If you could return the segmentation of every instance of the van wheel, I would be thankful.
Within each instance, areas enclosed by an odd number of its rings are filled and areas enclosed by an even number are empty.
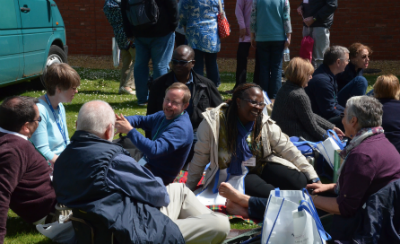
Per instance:
[[[49,50],[49,54],[47,58],[43,74],[44,74],[45,74],[47,67],[55,63],[67,63],[67,57],[65,53],[59,46],[53,45],[52,45]],[[41,77],[40,75],[40,80],[44,88],[45,86],[44,79],[43,75]]]

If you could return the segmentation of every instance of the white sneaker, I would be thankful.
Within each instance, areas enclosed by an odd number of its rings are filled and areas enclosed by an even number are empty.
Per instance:
[[[131,89],[132,90],[129,90],[124,87],[120,87],[119,92],[121,94],[127,94],[134,95],[137,93]]]

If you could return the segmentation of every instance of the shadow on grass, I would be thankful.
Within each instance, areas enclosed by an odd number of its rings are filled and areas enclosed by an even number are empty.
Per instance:
[[[32,80],[33,81],[22,82],[12,85],[0,88],[0,101],[10,96],[20,95],[21,94],[28,91],[40,91],[45,89],[43,85],[41,83],[39,78]]]
[[[134,109],[142,109],[146,107],[140,106],[137,104],[137,100],[136,99],[131,101],[117,102],[109,102],[110,106],[114,108],[115,109],[123,108],[127,108],[129,105],[129,108]],[[84,103],[77,103],[75,104],[64,104],[67,113],[73,112],[78,113],[81,107]],[[129,116],[128,113],[127,116]]]
[[[25,234],[34,233],[32,234],[37,234],[38,232],[36,229],[35,225],[29,224],[19,217],[8,217],[7,222],[7,232],[6,236],[9,237],[14,237],[19,236]]]

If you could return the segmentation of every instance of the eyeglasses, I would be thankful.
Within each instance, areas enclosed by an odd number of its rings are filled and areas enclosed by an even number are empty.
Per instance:
[[[193,60],[188,60],[190,61],[182,60],[172,59],[171,62],[175,65],[182,65],[184,66],[191,62],[195,61]]]
[[[350,59],[339,59],[342,60],[348,63],[350,62]]]
[[[30,121],[32,122],[36,122],[35,121],[41,122],[42,120],[41,116],[39,116],[39,118],[35,120]]]
[[[180,103],[173,101],[168,100],[170,99],[165,98],[164,97],[164,102],[167,104],[171,103],[172,106],[177,106],[181,104],[183,103],[181,101]]]
[[[340,118],[344,118],[345,116],[345,114],[344,113],[340,113]]]
[[[262,108],[267,104],[264,102],[259,102],[248,99],[242,98],[241,99],[250,103],[252,103],[250,104],[254,107],[258,106]]]

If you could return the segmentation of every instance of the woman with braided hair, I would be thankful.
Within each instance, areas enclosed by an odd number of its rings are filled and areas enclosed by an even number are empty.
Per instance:
[[[270,191],[277,187],[284,190],[304,188],[308,182],[320,182],[317,173],[302,154],[290,141],[288,136],[284,134],[276,123],[268,117],[263,115],[262,111],[265,105],[261,87],[252,83],[247,83],[239,86],[235,89],[231,100],[215,108],[209,109],[202,114],[204,118],[198,128],[197,135],[198,140],[194,149],[194,156],[189,166],[188,180],[186,184],[191,190],[195,189],[207,164],[211,162],[205,176],[203,190],[216,180],[218,169],[226,169],[229,176],[242,175],[243,165],[247,167],[248,173],[244,179],[246,195],[268,198]],[[218,190],[219,181],[212,186]]]

